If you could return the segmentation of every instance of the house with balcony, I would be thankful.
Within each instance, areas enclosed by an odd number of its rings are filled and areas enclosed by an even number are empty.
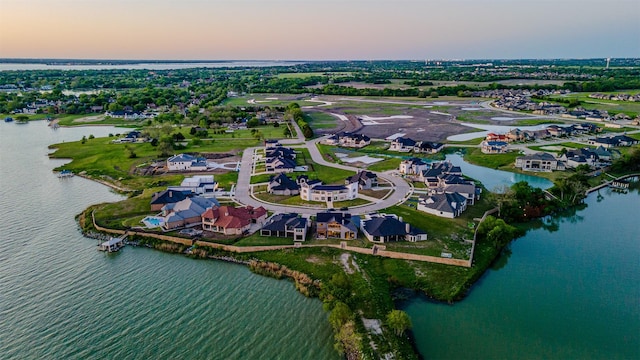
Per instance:
[[[399,173],[407,175],[418,175],[423,171],[428,169],[428,164],[421,159],[417,158],[411,158],[402,161],[399,166]]]
[[[331,239],[352,240],[357,238],[360,218],[347,213],[337,212],[321,212],[316,215],[316,238],[321,239]]]
[[[303,177],[298,180],[300,187],[300,196],[303,201],[326,202],[329,207],[333,207],[333,202],[357,199],[359,186],[358,182],[351,183],[343,185],[323,185],[322,182],[315,180],[309,180],[305,177]]]
[[[499,154],[506,153],[508,150],[508,144],[507,142],[499,141],[486,141],[486,140],[481,143],[481,151],[486,154]]]
[[[520,168],[524,171],[545,172],[549,172],[559,170],[565,170],[565,165],[560,161],[556,159],[552,154],[539,152],[534,154],[524,156],[516,158],[515,165],[516,168]]]

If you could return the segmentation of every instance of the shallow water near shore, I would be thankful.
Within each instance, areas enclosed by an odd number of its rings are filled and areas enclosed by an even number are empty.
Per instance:
[[[74,216],[91,204],[123,199],[103,185],[78,177],[59,179],[51,170],[65,161],[47,159],[48,144],[79,139],[92,134],[98,137],[127,130],[110,127],[93,127],[50,129],[43,120],[23,125],[0,122],[0,206],[4,209],[0,224],[3,230],[0,234],[0,359],[76,359],[99,358],[125,359],[196,358],[229,359],[337,359],[330,327],[320,301],[306,298],[297,292],[291,282],[277,280],[253,274],[244,266],[217,261],[197,260],[144,248],[127,247],[117,254],[105,254],[96,250],[97,241],[85,238],[78,231]]]

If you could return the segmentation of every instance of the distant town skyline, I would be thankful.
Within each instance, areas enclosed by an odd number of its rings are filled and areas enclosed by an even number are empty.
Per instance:
[[[328,0],[320,1],[298,0],[0,0],[0,58],[135,59],[186,60],[284,60],[475,59],[640,57],[640,2],[636,0],[402,0]]]

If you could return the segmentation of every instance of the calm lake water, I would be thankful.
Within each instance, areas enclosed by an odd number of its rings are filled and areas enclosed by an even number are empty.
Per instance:
[[[116,69],[127,70],[141,69],[152,70],[169,70],[193,68],[212,68],[235,67],[260,67],[283,66],[289,66],[304,63],[302,62],[270,61],[229,61],[227,62],[179,63],[139,63],[133,64],[111,65],[90,64],[84,65],[67,65],[59,64],[51,65],[35,63],[28,64],[6,63],[0,63],[0,71],[23,70],[112,70]]]
[[[110,127],[77,128],[52,130],[43,122],[34,122],[24,125],[0,122],[0,207],[4,209],[0,224],[0,359],[186,359],[337,359],[330,327],[320,301],[306,298],[295,291],[292,283],[255,275],[243,266],[217,261],[196,260],[143,248],[128,247],[118,254],[107,255],[96,250],[96,241],[85,238],[78,231],[74,217],[90,204],[115,201],[123,198],[103,186],[79,177],[59,180],[51,170],[64,162],[46,158],[48,144],[79,139],[93,133],[96,137],[123,131]]]
[[[544,178],[532,175],[519,174],[498,170],[491,169],[475,165],[465,162],[462,156],[457,154],[449,154],[445,156],[451,163],[460,167],[464,175],[468,176],[481,182],[487,190],[491,191],[504,185],[509,186],[521,181],[527,181],[531,186],[543,189],[547,189],[553,186],[553,182]]]
[[[416,298],[404,304],[403,308],[412,316],[418,349],[427,359],[640,359],[640,229],[638,223],[640,208],[640,195],[637,191],[624,195],[603,190],[601,199],[594,193],[587,198],[588,207],[569,218],[561,219],[555,232],[542,229],[529,231],[526,236],[513,242],[510,248],[472,290],[466,299],[453,305],[433,303],[423,298]]]

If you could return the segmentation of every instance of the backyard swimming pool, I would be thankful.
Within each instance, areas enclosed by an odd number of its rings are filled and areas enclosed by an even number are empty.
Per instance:
[[[141,220],[141,222],[148,228],[154,228],[162,226],[164,223],[164,219],[160,217],[152,216],[148,216]]]

